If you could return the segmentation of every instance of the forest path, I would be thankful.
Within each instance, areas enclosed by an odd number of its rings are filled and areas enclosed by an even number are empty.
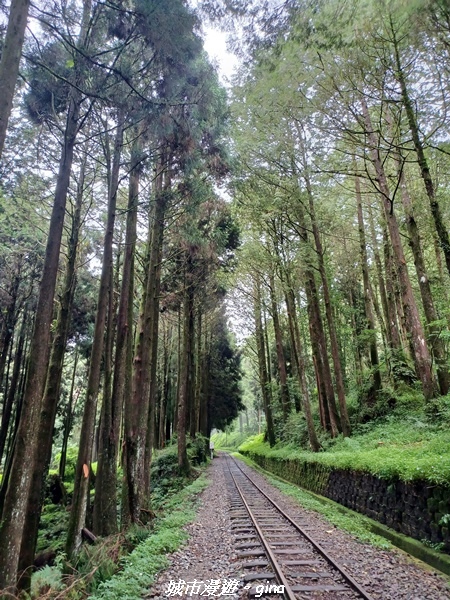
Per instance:
[[[243,570],[235,546],[236,542],[231,529],[230,502],[224,476],[227,470],[226,457],[222,454],[215,458],[207,471],[212,483],[200,496],[200,507],[195,522],[186,527],[190,538],[186,545],[170,556],[171,565],[160,574],[145,599],[150,600],[161,600],[169,597],[202,599],[208,597],[217,597],[230,600],[246,597],[247,593],[243,588]],[[303,509],[298,503],[267,482],[263,475],[240,462],[242,469],[295,520],[307,522],[308,533],[365,588],[378,600],[439,600],[450,599],[450,587],[446,578],[398,550],[383,550],[362,542],[331,524],[315,512]]]

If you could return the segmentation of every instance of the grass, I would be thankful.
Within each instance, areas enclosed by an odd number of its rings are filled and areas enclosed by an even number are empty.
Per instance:
[[[173,552],[180,547],[188,536],[182,527],[194,520],[196,512],[195,500],[200,492],[208,486],[209,482],[206,476],[202,475],[179,493],[168,500],[165,504],[165,516],[157,521],[151,535],[137,546],[137,548],[122,561],[122,570],[106,581],[99,585],[99,589],[90,598],[94,600],[140,600],[143,594],[153,582],[157,573],[168,565],[167,554]]]
[[[211,439],[214,443],[215,449],[220,450],[218,449],[225,450],[225,449],[230,450],[237,449],[240,445],[246,441],[248,437],[248,433],[241,433],[238,431],[234,431],[229,433],[223,432],[218,432],[212,435]]]
[[[397,477],[403,481],[426,480],[435,484],[450,484],[450,429],[446,422],[430,423],[423,412],[418,411],[407,414],[394,414],[384,420],[357,428],[352,436],[348,438],[340,437],[335,440],[329,440],[327,449],[318,453],[302,450],[292,444],[279,444],[272,448],[263,441],[263,435],[251,437],[238,448],[244,452],[283,459],[297,458],[303,461],[317,463],[336,468],[364,471],[383,478]]]
[[[363,516],[353,512],[352,513],[333,504],[329,501],[322,501],[311,493],[296,486],[282,481],[264,472],[265,478],[275,487],[285,494],[296,500],[303,508],[319,513],[328,521],[333,525],[353,535],[361,541],[383,549],[388,549],[393,547],[387,540],[382,537],[372,533],[370,520]],[[246,457],[238,454],[237,456],[244,462],[253,468],[262,471],[255,463]]]

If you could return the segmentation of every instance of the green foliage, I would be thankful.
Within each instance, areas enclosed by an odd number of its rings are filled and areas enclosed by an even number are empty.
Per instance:
[[[56,505],[52,504],[45,504],[42,511],[41,515],[36,552],[39,553],[50,548],[57,552],[63,551],[67,529],[68,513],[66,507],[60,504]]]
[[[257,436],[246,441],[238,450],[249,456],[256,455],[273,458],[282,461],[296,459],[300,464],[321,465],[325,467],[364,471],[383,478],[396,477],[404,481],[425,480],[437,484],[450,483],[450,431],[446,421],[430,424],[425,413],[421,411],[414,412],[403,406],[397,413],[379,422],[359,425],[351,438],[338,437],[334,440],[329,439],[325,452],[315,453],[300,450],[293,444],[286,445],[278,444],[272,449],[263,440],[263,436]]]
[[[178,452],[176,444],[172,444],[163,449],[156,452],[152,462],[151,471],[151,489],[152,505],[154,509],[159,508],[166,500],[169,497],[185,487],[190,480],[180,473],[178,463]],[[200,465],[206,462],[209,451],[208,439],[197,433],[195,439],[187,438],[187,449],[189,461],[193,465]]]
[[[156,521],[153,531],[149,537],[145,540],[128,556],[122,560],[122,570],[106,582],[101,583],[97,592],[90,597],[93,600],[139,600],[154,580],[155,574],[169,564],[165,554],[175,551],[183,542],[187,536],[182,527],[193,520],[195,516],[194,504],[196,496],[209,484],[206,478],[202,476],[169,500],[165,505],[166,515]]]
[[[223,429],[232,422],[245,407],[242,403],[242,392],[240,386],[241,375],[240,364],[240,354],[231,341],[228,331],[224,309],[223,308],[213,330],[212,346],[210,354],[209,369],[208,407],[210,426]]]
[[[47,565],[33,574],[31,581],[31,598],[42,598],[50,589],[54,591],[60,591],[64,589],[63,576],[60,566],[49,566]]]
[[[281,440],[293,444],[297,447],[309,448],[309,440],[306,422],[303,413],[295,413],[291,413],[286,421],[283,425],[281,436]]]
[[[211,439],[214,443],[216,450],[221,449],[237,449],[248,437],[248,435],[244,433],[240,433],[239,431],[235,431],[227,432],[228,427],[225,432],[217,432],[212,435]]]

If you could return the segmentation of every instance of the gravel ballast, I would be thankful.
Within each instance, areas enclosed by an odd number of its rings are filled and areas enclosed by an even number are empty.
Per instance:
[[[229,498],[224,477],[227,462],[223,456],[215,458],[207,471],[212,484],[200,494],[200,506],[195,522],[186,527],[189,537],[188,544],[170,556],[170,566],[160,574],[145,599],[158,600],[170,597],[202,598],[209,597],[218,597],[236,600],[244,596],[241,564],[238,559],[231,527]],[[269,483],[263,475],[239,461],[241,468],[294,519],[307,523],[308,533],[364,587],[368,590],[376,600],[450,600],[450,588],[446,577],[397,550],[383,550],[359,541],[347,533],[335,527],[315,512],[303,509],[295,500],[287,496]],[[212,585],[210,594],[202,584],[195,587],[194,582],[203,582]],[[233,590],[232,581],[240,581],[238,589]],[[173,581],[179,584],[175,589]]]

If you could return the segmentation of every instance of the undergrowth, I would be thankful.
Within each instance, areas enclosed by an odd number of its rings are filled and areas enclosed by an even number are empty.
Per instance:
[[[165,553],[173,551],[184,540],[184,533],[181,528],[193,515],[193,498],[206,484],[203,478],[197,479],[200,473],[199,465],[205,463],[209,452],[207,439],[198,435],[193,439],[188,439],[187,450],[192,469],[187,476],[180,474],[178,466],[177,445],[173,444],[154,453],[151,470],[151,493],[152,511],[155,517],[148,526],[134,526],[122,533],[99,540],[94,546],[84,545],[75,563],[69,565],[63,552],[67,526],[68,511],[63,500],[58,504],[52,504],[48,496],[41,518],[38,546],[38,551],[57,555],[56,564],[37,571],[32,578],[32,598],[75,600],[86,598],[91,594],[97,594],[97,590],[103,590],[98,597],[115,598],[109,591],[110,581],[121,568],[130,573],[129,577],[144,586],[165,563]],[[67,471],[70,487],[72,453]],[[116,588],[121,590],[122,583],[111,583],[113,592]],[[120,474],[118,474],[118,496],[120,492]],[[125,587],[130,590],[136,589],[126,582]],[[129,598],[120,591],[117,597]],[[137,564],[143,573],[137,574]],[[131,598],[141,598],[135,594]]]
[[[134,551],[121,561],[122,570],[108,580],[100,584],[98,590],[90,598],[94,600],[139,600],[143,594],[153,582],[156,574],[168,565],[166,554],[173,552],[184,542],[188,536],[182,527],[195,519],[195,499],[200,492],[207,487],[208,481],[203,474],[192,483],[165,503],[166,516],[156,520],[153,532],[148,538],[138,545]]]
[[[388,416],[371,423],[360,424],[355,427],[351,437],[340,436],[334,439],[322,437],[322,451],[318,453],[300,449],[298,440],[293,436],[271,448],[263,440],[263,435],[249,437],[238,449],[242,452],[281,459],[298,459],[305,462],[322,464],[330,467],[364,471],[383,478],[397,477],[403,481],[426,480],[435,484],[449,484],[450,477],[450,397],[444,397],[437,400],[425,410],[413,404],[402,403]]]

